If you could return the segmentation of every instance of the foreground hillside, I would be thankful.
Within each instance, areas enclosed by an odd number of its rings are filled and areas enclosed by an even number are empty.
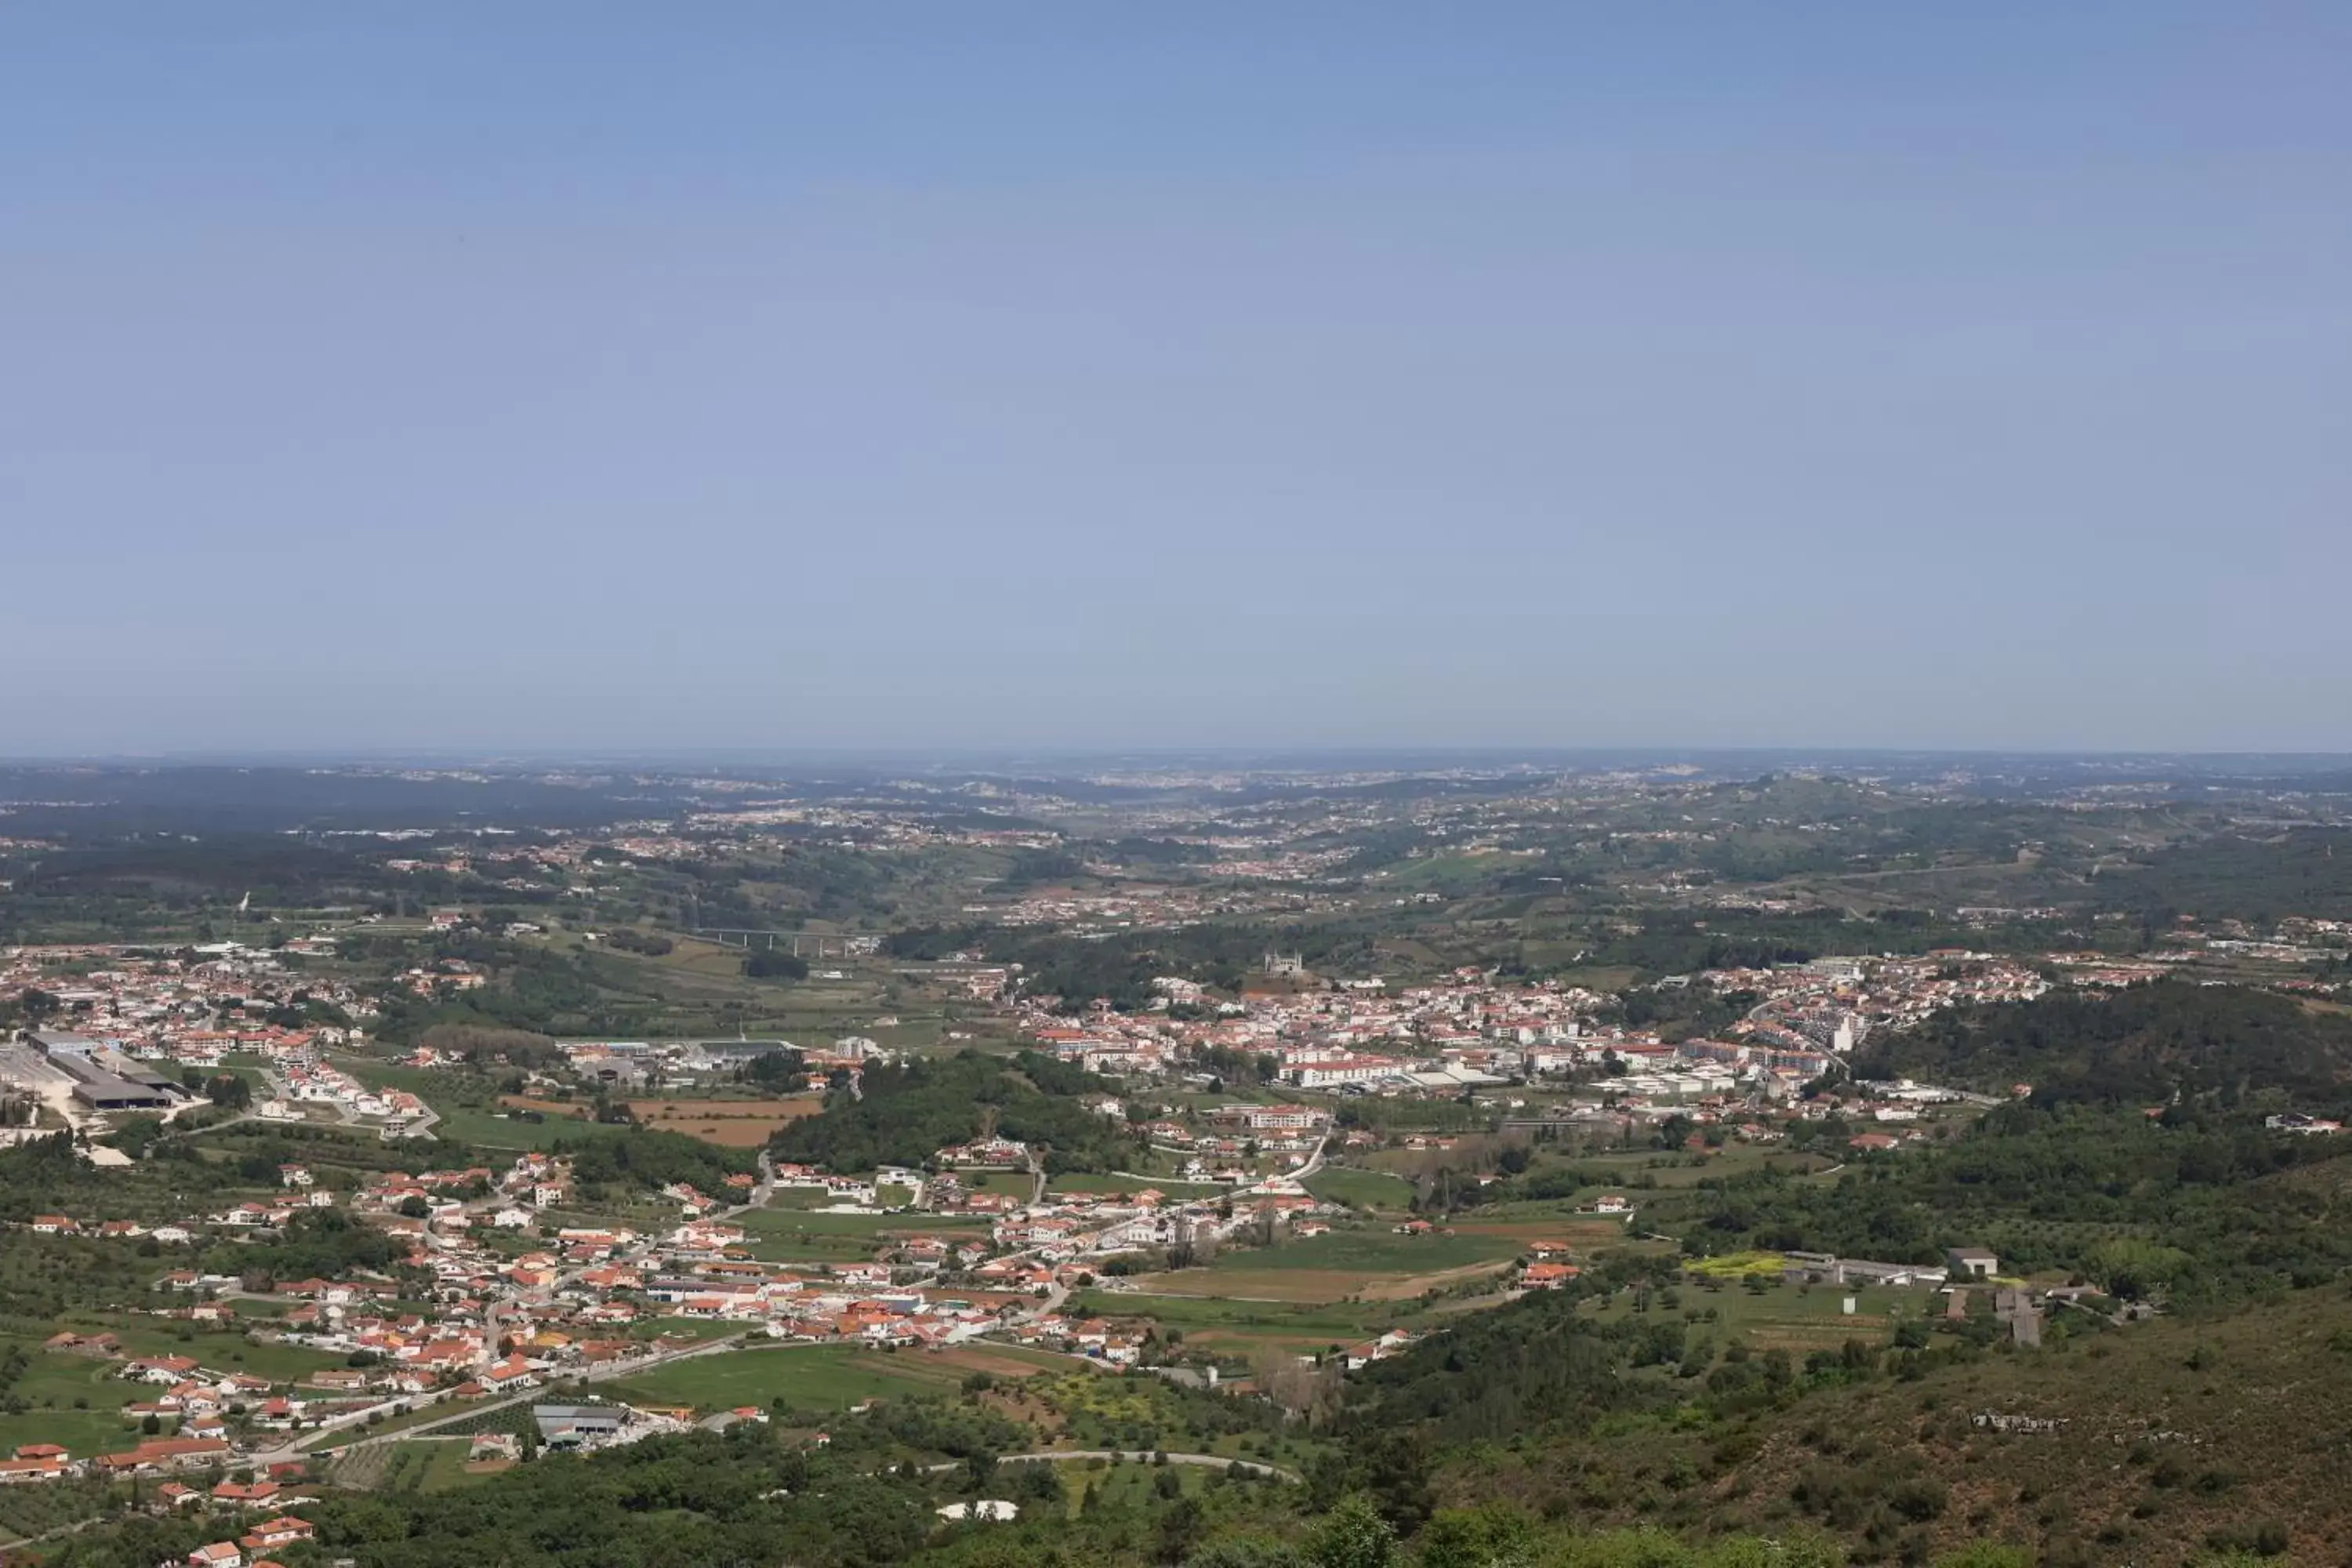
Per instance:
[[[2014,1544],[2042,1563],[2179,1563],[2235,1548],[2317,1563],[2352,1560],[2352,1518],[2345,1480],[2352,1447],[2341,1414],[2352,1402],[2352,1298],[2331,1287],[2195,1321],[2164,1321],[2028,1351],[1997,1350],[1943,1365],[1896,1359],[1856,1371],[1855,1379],[1722,1420],[1694,1422],[1691,1411],[1601,1422],[1577,1439],[1485,1447],[1445,1468],[1438,1489],[1452,1501],[1506,1498],[1544,1514],[1717,1532],[1821,1527],[1847,1541],[1856,1561],[1917,1561],[1985,1541]]]

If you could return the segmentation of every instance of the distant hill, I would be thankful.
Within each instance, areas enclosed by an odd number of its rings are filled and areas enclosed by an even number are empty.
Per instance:
[[[2337,827],[2295,827],[2261,837],[2231,832],[2159,851],[2139,865],[2102,873],[2092,886],[2099,905],[2141,914],[2162,925],[2177,913],[2189,913],[2207,921],[2235,917],[2263,924],[2290,915],[2338,919],[2352,918],[2352,833]]]

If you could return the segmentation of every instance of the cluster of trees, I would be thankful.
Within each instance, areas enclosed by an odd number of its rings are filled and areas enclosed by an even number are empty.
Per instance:
[[[161,1250],[151,1242],[136,1247],[84,1237],[48,1237],[16,1231],[0,1247],[0,1317],[13,1335],[28,1336],[35,1343],[49,1331],[44,1326],[71,1309],[163,1303],[153,1299],[150,1289],[160,1269],[156,1258]]]
[[[751,1172],[755,1163],[749,1151],[723,1149],[670,1131],[632,1128],[625,1131],[554,1142],[553,1152],[572,1162],[574,1177],[585,1194],[588,1189],[616,1185],[655,1189],[684,1181],[712,1195],[721,1192],[726,1176]]]
[[[295,1215],[275,1242],[235,1243],[214,1247],[202,1259],[207,1271],[253,1278],[291,1280],[310,1278],[345,1279],[357,1271],[384,1274],[405,1261],[408,1246],[380,1227],[356,1221],[340,1209],[306,1209]]]
[[[807,961],[788,952],[772,949],[761,949],[747,952],[742,963],[742,972],[746,978],[796,982],[807,979],[811,971]]]
[[[1111,1086],[1097,1076],[1033,1051],[1010,1059],[967,1050],[952,1058],[868,1066],[854,1090],[845,1082],[829,1090],[823,1113],[791,1123],[775,1132],[769,1146],[779,1158],[846,1172],[867,1171],[881,1163],[921,1165],[941,1147],[969,1142],[989,1132],[1046,1149],[1045,1168],[1053,1173],[1119,1169],[1137,1155],[1137,1143],[1126,1122],[1087,1110],[1077,1096],[1109,1092]]]
[[[735,1070],[737,1081],[772,1091],[782,1091],[797,1088],[805,1070],[803,1054],[795,1047],[781,1047],[753,1058]]]
[[[37,1213],[68,1210],[104,1191],[106,1185],[94,1168],[78,1153],[71,1132],[61,1131],[50,1136],[29,1139],[0,1150],[0,1222],[24,1223]]]
[[[1088,849],[1103,858],[1129,867],[1145,866],[1166,867],[1208,864],[1215,859],[1217,852],[1213,845],[1181,841],[1176,838],[1133,836],[1091,844]]]
[[[674,952],[676,944],[674,939],[659,933],[645,931],[630,926],[618,926],[605,931],[604,939],[607,945],[617,950],[643,956],[663,956]]]
[[[1020,892],[1034,887],[1067,882],[1086,876],[1085,866],[1078,857],[1066,850],[1030,848],[1014,851],[1004,876],[996,883],[999,892]]]
[[[1565,1290],[1537,1292],[1496,1311],[1462,1317],[1447,1332],[1368,1369],[1350,1387],[1344,1426],[1362,1447],[1385,1445],[1391,1433],[1424,1426],[1451,1439],[1499,1438],[1556,1424],[1580,1426],[1604,1414],[1669,1403],[1673,1395],[1664,1386],[1624,1377],[1650,1340],[1647,1321],[1598,1322],[1576,1310],[1585,1298],[1673,1274],[1678,1266],[1673,1258],[1634,1258],[1589,1269]]]
[[[1102,997],[1122,1013],[1145,1009],[1152,1001],[1151,979],[1173,973],[1228,991],[1239,989],[1269,949],[1299,952],[1310,968],[1343,968],[1370,956],[1370,927],[1344,923],[1303,925],[1255,923],[1205,923],[1180,929],[1124,933],[1095,941],[1045,930],[982,924],[919,927],[896,932],[886,940],[886,952],[894,957],[933,961],[957,952],[977,952],[992,962],[1022,964],[1024,988],[1031,995],[1059,997],[1066,1007],[1077,1010]]]
[[[473,1068],[485,1069],[493,1066],[535,1068],[551,1067],[566,1060],[562,1047],[554,1040],[532,1030],[500,1026],[446,1023],[425,1028],[416,1043],[440,1053],[459,1058]]]
[[[184,1068],[182,1082],[192,1091],[202,1094],[215,1105],[229,1110],[244,1110],[250,1107],[253,1096],[250,1081],[236,1072],[208,1074],[199,1068]]]

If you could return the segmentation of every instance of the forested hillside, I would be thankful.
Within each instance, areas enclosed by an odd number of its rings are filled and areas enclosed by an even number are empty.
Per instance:
[[[2179,1098],[2210,1097],[2228,1107],[2265,1093],[2293,1099],[2302,1110],[2352,1107],[2352,1017],[2315,1010],[2289,998],[2255,990],[2168,981],[2107,993],[2060,992],[2036,1001],[1940,1016],[1914,1029],[1879,1037],[1854,1062],[1855,1074],[1864,1078],[1908,1077],[2008,1092],[2015,1084],[2030,1084],[2037,1104],[2163,1105]]]

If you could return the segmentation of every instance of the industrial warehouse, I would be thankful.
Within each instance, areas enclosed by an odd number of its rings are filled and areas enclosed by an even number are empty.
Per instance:
[[[92,1110],[102,1112],[168,1109],[186,1098],[184,1089],[148,1067],[100,1042],[68,1033],[34,1032],[27,1037],[34,1049],[53,1067],[72,1079],[71,1099]]]

